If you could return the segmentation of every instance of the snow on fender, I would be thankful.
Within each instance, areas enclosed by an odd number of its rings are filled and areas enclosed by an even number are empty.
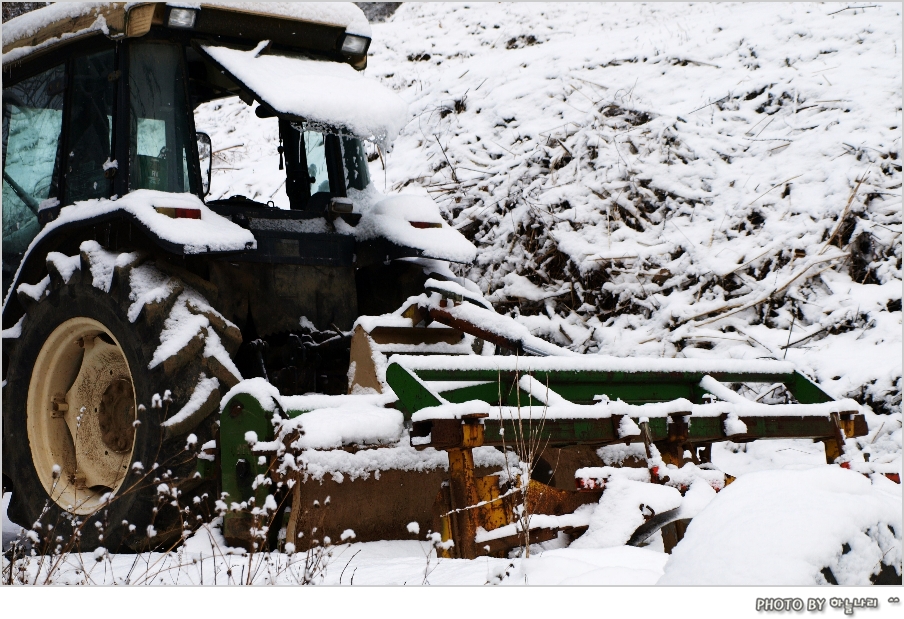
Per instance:
[[[398,245],[412,248],[422,251],[424,257],[461,263],[469,263],[475,260],[477,253],[476,247],[459,232],[448,225],[443,219],[435,202],[428,197],[415,195],[398,195],[385,198],[377,203],[363,215],[355,230],[358,240],[363,241],[383,237]]]
[[[47,224],[31,242],[20,264],[15,277],[17,284],[19,274],[33,252],[45,238],[64,226],[120,213],[124,214],[153,236],[165,242],[180,247],[184,255],[252,250],[257,247],[256,239],[250,231],[217,214],[195,195],[187,193],[177,194],[144,189],[133,191],[118,199],[95,199],[77,202],[62,208],[57,218]],[[71,264],[60,264],[69,275],[78,267],[77,257],[71,257]],[[47,257],[59,262],[68,258],[52,251]],[[10,298],[8,293],[4,301],[4,310]]]
[[[78,202],[63,208],[58,218],[46,226],[34,241],[32,246],[52,230],[67,223],[83,220],[118,211],[122,211],[131,215],[152,234],[167,242],[182,246],[185,254],[247,250],[256,248],[256,241],[251,232],[212,211],[197,196],[187,193],[177,194],[144,189],[132,191],[121,198],[114,200],[101,199]],[[193,216],[179,216],[177,212],[197,213]]]

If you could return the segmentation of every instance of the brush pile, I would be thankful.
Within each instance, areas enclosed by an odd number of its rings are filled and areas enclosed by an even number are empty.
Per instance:
[[[792,360],[837,397],[853,397],[879,413],[898,413],[901,406],[901,25],[898,5],[838,11],[838,5],[474,5],[404,3],[388,23],[376,25],[369,72],[395,88],[410,104],[413,117],[381,169],[377,159],[371,176],[388,191],[427,192],[441,205],[451,222],[480,248],[478,262],[460,273],[477,283],[499,311],[518,317],[535,334],[580,352],[627,356],[775,358]]]

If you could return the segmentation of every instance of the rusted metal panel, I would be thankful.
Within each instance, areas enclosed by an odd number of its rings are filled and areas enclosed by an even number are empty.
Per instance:
[[[475,538],[478,524],[476,514],[469,508],[479,502],[475,481],[472,449],[468,449],[451,449],[447,450],[450,466],[450,491],[452,511],[451,515],[452,530],[457,556],[461,558],[476,558]]]
[[[450,328],[399,327],[377,326],[370,331],[369,336],[378,344],[402,344],[406,345],[427,344],[436,344],[440,343],[455,344],[460,342],[464,335],[461,331]]]
[[[352,393],[356,386],[373,389],[378,393],[382,393],[382,384],[377,375],[377,371],[370,339],[361,325],[357,325],[353,332],[350,347],[350,366],[354,368],[353,374],[349,383],[348,392]]]
[[[373,473],[366,479],[345,477],[341,483],[327,475],[321,480],[309,479],[305,482],[296,484],[293,489],[292,517],[312,507],[314,501],[324,502],[330,496],[323,525],[326,534],[336,541],[345,529],[352,529],[355,533],[354,542],[364,542],[384,540],[423,539],[429,530],[443,532],[436,525],[434,505],[438,492],[449,475],[447,470],[440,468],[431,470],[382,470],[378,480]],[[418,537],[408,532],[407,525],[412,522],[418,522],[420,533]],[[493,471],[483,467],[475,469],[475,475],[485,475]],[[291,536],[287,525],[287,540],[291,541]],[[447,534],[443,539],[451,539]]]

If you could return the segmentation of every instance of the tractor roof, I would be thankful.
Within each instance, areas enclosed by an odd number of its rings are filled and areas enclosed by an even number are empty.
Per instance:
[[[361,10],[352,3],[304,2],[211,2],[198,3],[128,2],[58,2],[15,18],[3,25],[2,36],[3,66],[33,53],[46,51],[72,39],[101,33],[111,38],[144,36],[152,26],[164,26],[172,8],[200,10],[195,30],[200,34],[255,37],[258,31],[276,36],[261,36],[257,38],[279,39],[281,33],[287,44],[302,42],[314,52],[334,50],[337,40],[347,33],[369,38],[371,34],[369,23]],[[356,68],[363,68],[363,63],[350,59]],[[236,30],[235,25],[240,23],[245,27]]]

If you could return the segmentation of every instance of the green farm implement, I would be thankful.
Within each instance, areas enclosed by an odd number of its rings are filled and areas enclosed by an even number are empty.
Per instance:
[[[590,356],[392,355],[387,360],[384,388],[393,395],[378,401],[375,395],[337,396],[335,402],[259,394],[258,384],[245,391],[240,383],[224,402],[219,441],[219,475],[233,509],[225,515],[226,538],[243,545],[254,544],[252,531],[260,531],[260,513],[251,506],[262,505],[276,484],[294,478],[288,536],[299,535],[305,507],[330,495],[332,515],[326,527],[334,535],[352,528],[360,540],[406,538],[406,523],[417,522],[419,530],[432,530],[454,543],[445,554],[464,558],[503,553],[523,543],[525,523],[532,543],[552,539],[561,531],[576,537],[586,529],[586,522],[567,516],[584,504],[598,502],[611,473],[595,450],[620,444],[633,449],[627,465],[651,483],[669,485],[683,493],[699,478],[719,490],[732,480],[711,465],[712,444],[776,438],[810,439],[824,443],[827,462],[844,464],[845,439],[867,434],[866,422],[854,401],[835,401],[787,363],[776,361],[703,361],[676,359],[624,359]],[[517,327],[496,315],[481,324],[496,323],[495,334],[469,320],[491,310],[461,305],[436,293],[407,309],[412,321],[430,315],[518,350]],[[370,440],[318,441],[324,414],[339,424],[351,413],[361,428],[381,428]],[[745,399],[727,386],[745,384],[780,385],[795,403],[766,405]],[[661,527],[672,545],[680,538],[680,512],[671,519],[659,517],[635,538],[638,544]],[[449,327],[401,326],[395,323],[396,338],[405,342],[430,341],[434,331],[444,332]],[[492,473],[485,453],[474,459],[477,448],[512,454]],[[334,476],[318,475],[322,455],[339,452],[347,458],[334,461]],[[396,430],[385,433],[386,407],[392,408]],[[527,502],[534,516],[526,521],[517,515]]]

